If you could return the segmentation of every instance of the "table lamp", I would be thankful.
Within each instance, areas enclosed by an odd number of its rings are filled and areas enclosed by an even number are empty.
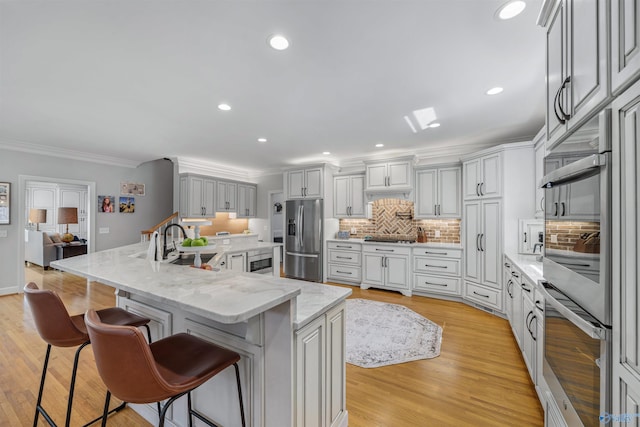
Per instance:
[[[36,231],[39,231],[39,224],[42,223],[46,223],[47,221],[47,210],[45,209],[41,209],[31,208],[29,212],[29,222],[33,224],[34,222],[36,225]]]
[[[66,224],[66,232],[61,238],[62,241],[68,243],[74,240],[74,236],[69,233],[69,224],[78,224],[77,212],[77,208],[73,207],[59,207],[58,210],[58,224]]]

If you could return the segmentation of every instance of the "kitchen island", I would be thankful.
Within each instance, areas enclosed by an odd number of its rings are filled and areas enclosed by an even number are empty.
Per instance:
[[[258,274],[240,273],[226,270],[211,271],[144,259],[148,242],[136,244],[57,261],[51,265],[55,268],[112,286],[116,289],[118,307],[151,318],[152,337],[156,339],[180,332],[187,332],[238,352],[242,357],[240,367],[247,426],[346,426],[348,421],[345,403],[345,298],[352,293],[350,289]],[[220,374],[194,392],[194,406],[218,424],[228,426],[240,426],[234,372],[229,370]],[[186,399],[179,399],[168,414],[168,425],[188,426]],[[158,421],[154,405],[130,405],[152,423]]]

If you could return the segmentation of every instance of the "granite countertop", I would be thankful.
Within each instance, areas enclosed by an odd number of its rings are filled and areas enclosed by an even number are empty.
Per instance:
[[[240,273],[225,270],[217,272],[155,261],[145,260],[149,242],[135,244],[51,262],[53,267],[112,286],[119,289],[186,310],[221,323],[239,323],[247,320],[282,303],[297,297],[293,316],[295,329],[304,325],[321,313],[338,304],[352,293],[350,289],[258,274]]]
[[[539,259],[539,255],[535,255],[521,254],[513,252],[505,252],[505,254],[520,271],[527,276],[527,278],[535,284],[537,284],[539,280],[544,280],[543,274],[542,263]]]
[[[416,242],[412,243],[405,243],[383,242],[367,242],[367,244],[384,245],[402,246],[411,247],[424,247],[448,249],[463,249],[462,243],[442,243],[432,242],[420,243]],[[365,239],[352,238],[348,239],[339,239],[336,238],[332,239],[327,239],[327,241],[339,242],[343,242],[364,243]]]

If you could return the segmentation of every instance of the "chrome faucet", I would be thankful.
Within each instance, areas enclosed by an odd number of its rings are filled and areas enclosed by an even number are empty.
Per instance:
[[[542,251],[543,243],[535,243],[533,247],[533,253],[536,253],[536,248],[540,247],[540,253],[542,253]]]
[[[179,224],[172,223],[174,224],[171,224],[167,225],[164,231],[163,250],[163,259],[167,259],[170,252],[167,247],[167,231],[172,227],[177,227],[181,230],[182,230],[183,235],[183,239],[187,237],[185,229]],[[174,244],[174,250],[176,249]]]

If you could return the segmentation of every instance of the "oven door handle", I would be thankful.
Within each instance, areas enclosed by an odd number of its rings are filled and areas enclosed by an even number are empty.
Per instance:
[[[584,332],[586,334],[592,338],[602,340],[606,339],[606,329],[583,319],[554,298],[542,287],[540,287],[544,294],[546,303],[550,304],[554,309]],[[545,309],[545,316],[546,316],[549,311]]]
[[[598,174],[600,166],[605,166],[608,162],[608,153],[603,154],[594,154],[557,169],[544,176],[540,184],[540,188],[551,188],[559,185],[577,181]]]

